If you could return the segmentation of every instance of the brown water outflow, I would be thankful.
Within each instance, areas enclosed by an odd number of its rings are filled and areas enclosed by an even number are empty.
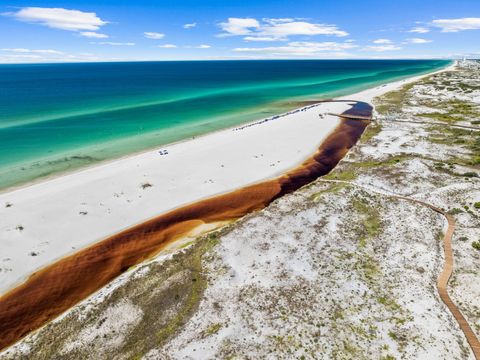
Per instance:
[[[207,199],[179,208],[123,231],[48,266],[33,274],[22,284],[0,297],[0,349],[5,348],[45,324],[104,286],[131,267],[155,255],[169,243],[185,235],[200,224],[237,219],[250,212],[264,208],[275,199],[294,191],[331,171],[352,146],[357,142],[369,122],[365,120],[351,120],[343,118],[335,131],[328,136],[314,155],[300,166],[277,178],[242,188],[232,192]],[[352,108],[345,112],[349,114],[371,115],[372,107],[366,103],[352,102]]]

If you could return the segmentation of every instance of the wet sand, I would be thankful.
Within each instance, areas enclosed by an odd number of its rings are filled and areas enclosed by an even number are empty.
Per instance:
[[[274,179],[262,182],[221,195],[212,197],[174,210],[121,232],[74,254],[51,264],[30,276],[24,283],[0,297],[0,349],[9,346],[30,332],[40,327],[108,283],[130,267],[152,257],[173,241],[185,235],[198,226],[204,224],[237,219],[252,211],[262,209],[274,200],[303,186],[329,172],[358,140],[369,122],[365,120],[342,119],[341,123],[325,140],[315,154],[300,166]],[[371,114],[372,109],[368,104],[359,102],[344,113],[362,115]]]

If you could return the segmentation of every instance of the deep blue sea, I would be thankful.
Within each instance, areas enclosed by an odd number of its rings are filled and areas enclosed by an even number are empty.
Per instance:
[[[0,65],[0,189],[20,184],[48,175],[74,169],[97,162],[118,157],[168,143],[290,110],[303,100],[314,100],[344,95],[394,80],[424,73],[446,66],[450,62],[441,60],[286,60],[264,61],[192,61],[64,64]]]

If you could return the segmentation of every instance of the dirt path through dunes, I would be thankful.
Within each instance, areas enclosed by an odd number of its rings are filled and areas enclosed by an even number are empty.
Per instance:
[[[447,126],[451,127],[458,128],[473,130],[480,131],[480,127],[469,126],[465,125],[459,125],[443,122],[416,121],[414,120],[392,120],[388,119],[390,120],[379,120],[381,121],[388,122],[409,123],[419,124],[426,125],[432,125]]]
[[[111,236],[73,254],[57,261],[34,273],[22,284],[0,297],[0,349],[7,347],[45,324],[104,286],[131,267],[159,253],[166,245],[187,234],[200,225],[237,219],[253,211],[262,209],[276,199],[298,189],[332,170],[358,140],[369,121],[342,119],[339,125],[321,144],[316,153],[299,166],[278,177],[206,199],[178,208]],[[344,112],[350,115],[371,115],[372,108],[369,104],[358,102],[351,102],[351,108]]]
[[[465,336],[469,344],[476,359],[480,360],[480,343],[477,337],[463,315],[460,310],[451,299],[448,293],[448,282],[453,272],[454,262],[452,247],[452,239],[456,224],[455,218],[441,209],[431,204],[414,198],[391,194],[347,181],[337,180],[328,180],[322,179],[323,182],[329,182],[342,183],[362,188],[369,191],[385,196],[396,199],[409,201],[429,208],[434,211],[444,216],[448,222],[448,227],[443,239],[444,245],[444,254],[445,260],[442,272],[440,274],[437,283],[438,292],[441,299],[450,311],[454,317]]]

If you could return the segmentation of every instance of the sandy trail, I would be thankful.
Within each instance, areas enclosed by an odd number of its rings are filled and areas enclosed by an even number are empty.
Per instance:
[[[405,120],[393,120],[389,119],[388,122],[406,123],[410,123],[426,125],[432,125],[447,126],[455,128],[469,129],[472,130],[480,131],[480,127],[478,127],[463,125],[452,124],[443,122],[431,122],[425,121]]]

